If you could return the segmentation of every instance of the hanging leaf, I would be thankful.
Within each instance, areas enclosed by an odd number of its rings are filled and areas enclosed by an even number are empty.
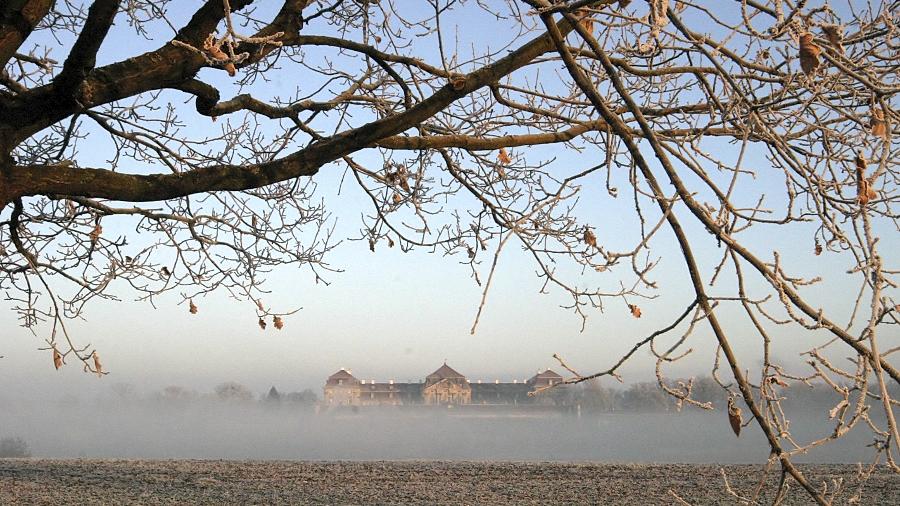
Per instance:
[[[403,200],[400,194],[396,193],[394,193],[392,198],[394,205],[398,205],[402,203]]]
[[[191,298],[189,301],[189,311],[191,314],[195,314],[198,312],[198,308],[193,302]]]
[[[102,365],[99,358],[99,355],[98,355],[95,350],[92,355],[93,356],[94,368],[95,373],[100,377],[104,374],[103,371]]]
[[[259,310],[264,312],[265,310],[262,302],[261,299],[257,299],[256,302],[256,304]]]
[[[845,54],[845,50],[843,46],[843,28],[837,25],[828,24],[822,26],[822,30],[830,45],[834,47],[841,55]]]
[[[59,370],[64,364],[62,355],[61,355],[55,347],[52,351],[53,361],[56,370]]]
[[[583,241],[588,245],[597,248],[597,241],[596,237],[590,228],[586,228],[583,234]]]
[[[641,318],[642,314],[642,312],[640,308],[636,305],[629,304],[628,306],[631,314],[634,318]]]
[[[806,75],[809,76],[813,74],[820,65],[819,55],[821,54],[821,49],[813,42],[814,38],[811,33],[806,32],[800,35],[800,58],[801,68]]]
[[[815,255],[818,256],[822,254],[823,250],[822,246],[821,245],[817,240],[815,244],[814,251]]]
[[[857,186],[857,200],[861,206],[866,206],[868,202],[878,197],[877,194],[871,186],[871,182],[866,178],[865,173],[867,161],[861,154],[857,154],[855,159]]]
[[[885,119],[884,112],[879,108],[873,107],[870,112],[870,125],[872,134],[881,138],[887,142],[890,138],[890,134]]]
[[[499,151],[498,158],[499,162],[504,165],[508,165],[512,163],[512,160],[509,155],[505,148],[501,147]]]
[[[96,243],[99,239],[102,233],[102,227],[98,222],[92,230],[89,235],[90,239],[92,243]]]
[[[728,403],[728,416],[730,425],[733,431],[738,438],[741,430],[742,420],[742,412],[741,408],[737,406],[734,402],[734,398],[729,398]]]
[[[263,318],[259,318],[258,323],[258,324],[261,329],[261,330],[265,330],[267,326],[267,324]]]
[[[280,330],[283,328],[284,324],[282,318],[279,316],[274,316],[273,321],[273,323],[276,329]]]
[[[212,34],[211,33],[204,43],[203,48],[211,59],[218,60],[228,74],[233,78],[236,74],[236,68],[228,54],[221,50],[221,42],[216,43]]]
[[[586,8],[581,8],[575,11],[575,16],[580,18],[579,23],[587,32],[593,34],[594,29],[595,21],[591,16],[590,10]]]

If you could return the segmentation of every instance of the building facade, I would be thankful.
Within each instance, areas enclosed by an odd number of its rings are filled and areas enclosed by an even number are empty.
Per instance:
[[[359,405],[361,396],[360,383],[350,372],[342,368],[327,379],[324,389],[324,395],[323,400],[326,405],[336,406]]]
[[[560,389],[541,390],[559,384],[564,380],[560,375],[548,369],[540,372],[528,380],[509,382],[473,382],[445,363],[419,383],[379,382],[372,380],[359,380],[346,369],[341,369],[327,378],[324,388],[323,403],[327,406],[390,406],[413,405],[507,405],[534,404],[549,405],[558,404]],[[538,395],[528,395],[536,390]]]

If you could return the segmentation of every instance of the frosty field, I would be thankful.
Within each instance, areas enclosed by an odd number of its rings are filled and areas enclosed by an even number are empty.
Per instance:
[[[366,462],[335,461],[320,462],[187,460],[0,460],[0,504],[498,504],[678,504],[671,491],[692,504],[737,504],[737,499],[726,491],[719,466],[678,464],[655,465],[571,463],[370,461]],[[815,484],[826,482],[832,491],[836,480],[843,479],[845,491],[835,503],[844,504],[857,491],[856,466],[846,465],[801,466]],[[900,504],[900,480],[879,467],[865,485],[860,504]],[[736,494],[749,495],[758,483],[761,467],[753,465],[724,465],[730,483]],[[794,484],[784,504],[809,504],[809,498]],[[772,486],[777,476],[770,476]]]

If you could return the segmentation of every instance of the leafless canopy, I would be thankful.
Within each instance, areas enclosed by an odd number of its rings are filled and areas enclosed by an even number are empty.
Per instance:
[[[617,0],[398,1],[342,0],[265,2],[209,0],[190,14],[171,1],[11,0],[0,8],[0,286],[25,326],[51,325],[46,338],[57,368],[73,357],[94,373],[103,374],[98,355],[65,331],[65,323],[95,297],[114,298],[126,284],[143,300],[176,290],[195,313],[195,297],[219,289],[251,303],[261,325],[283,326],[282,315],[260,302],[266,272],[283,264],[302,264],[324,281],[329,273],[326,255],[342,238],[367,241],[370,246],[437,251],[465,259],[486,296],[504,247],[521,248],[532,258],[542,288],[567,294],[579,318],[608,307],[642,317],[639,301],[658,291],[652,246],[673,240],[694,291],[681,314],[600,373],[584,376],[569,367],[572,383],[616,373],[619,366],[646,345],[657,358],[660,384],[679,400],[694,405],[690,382],[665,382],[663,367],[688,353],[693,329],[706,325],[718,346],[713,374],[747,408],[746,421],[763,429],[775,462],[822,504],[847,491],[822,490],[791,465],[791,456],[840,437],[857,424],[872,427],[878,452],[892,468],[900,445],[889,392],[900,380],[890,356],[897,346],[896,249],[898,181],[895,98],[900,57],[896,1],[750,0],[719,1]],[[814,380],[835,389],[834,432],[812,443],[793,440],[779,401],[789,386]],[[334,238],[328,203],[316,195],[318,171],[341,171],[365,193],[369,210],[354,237]],[[807,371],[790,371],[771,356],[770,341],[786,335],[809,343]],[[98,67],[112,24],[129,29],[138,50]],[[755,329],[762,351],[759,363],[741,364],[732,349],[734,327]],[[501,29],[489,41],[459,42],[462,21],[480,16]],[[811,279],[791,271],[821,258],[845,267]],[[834,281],[845,289],[822,309],[814,296],[819,283]],[[632,236],[614,237],[603,230],[612,219],[632,227]],[[86,135],[110,150],[99,155],[87,151]],[[725,309],[744,315],[738,324],[717,316]],[[673,345],[655,343],[660,336],[681,329]],[[111,223],[134,230],[132,234],[103,232]],[[598,201],[617,215],[597,214]],[[778,236],[785,249],[765,241]]]

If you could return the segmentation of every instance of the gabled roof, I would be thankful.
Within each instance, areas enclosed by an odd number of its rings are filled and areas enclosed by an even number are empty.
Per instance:
[[[432,373],[426,377],[427,380],[434,381],[445,379],[465,379],[465,376],[464,376],[449,366],[445,362],[442,366]]]
[[[351,373],[346,370],[342,368],[340,370],[328,377],[327,383],[337,382],[337,380],[349,380],[353,382],[357,382],[358,381]]]
[[[529,383],[533,383],[539,380],[545,382],[551,380],[555,382],[562,381],[563,377],[550,369],[546,369],[545,371],[537,373],[537,374],[528,380]]]

